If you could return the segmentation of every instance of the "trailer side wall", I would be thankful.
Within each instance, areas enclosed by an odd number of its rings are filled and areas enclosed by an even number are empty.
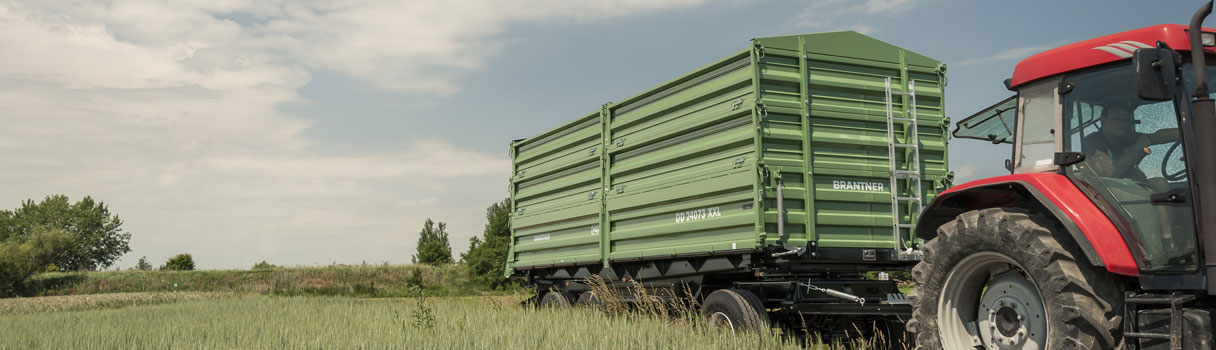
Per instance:
[[[944,115],[944,67],[937,61],[852,31],[753,39],[752,46],[717,61],[535,137],[512,143],[512,245],[506,273],[545,267],[580,265],[610,266],[614,262],[756,252],[765,249],[855,249],[857,254],[842,257],[862,261],[861,249],[886,250],[885,257],[893,256],[894,246],[886,100],[886,79],[891,79],[894,92],[906,92],[909,81],[915,85],[919,162],[905,149],[895,153],[896,169],[919,171],[922,193],[913,193],[915,179],[900,180],[898,196],[920,196],[925,203],[950,184],[952,175],[946,170],[947,119]],[[896,97],[891,101],[895,118],[911,117],[911,97]],[[895,122],[894,143],[911,143],[908,123]],[[900,209],[901,222],[915,222],[915,206],[905,202]],[[918,242],[904,229],[900,239],[908,248]]]

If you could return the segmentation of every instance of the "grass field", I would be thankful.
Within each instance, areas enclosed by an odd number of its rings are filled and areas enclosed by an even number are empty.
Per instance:
[[[739,348],[802,349],[811,340],[767,333],[727,333],[707,326],[693,308],[671,308],[667,303],[645,303],[628,307],[607,290],[601,291],[608,312],[584,309],[542,310],[520,307],[524,292],[490,291],[471,282],[463,266],[409,266],[363,265],[215,271],[134,271],[43,274],[35,277],[26,292],[37,297],[0,299],[0,349],[518,349],[735,349]],[[872,349],[874,340],[868,339],[854,349]],[[636,290],[633,300],[650,300]],[[815,350],[835,347],[811,345]]]
[[[696,320],[661,318],[636,314],[608,314],[587,309],[541,310],[518,307],[522,295],[503,296],[428,298],[363,299],[344,297],[278,297],[256,296],[209,299],[209,295],[195,300],[180,300],[165,304],[114,307],[110,305],[92,305],[76,311],[45,311],[0,316],[0,349],[530,349],[803,349],[798,341],[769,334],[733,334],[708,327]],[[46,299],[43,303],[71,302]]]
[[[183,302],[201,300],[239,297],[239,295],[231,293],[201,292],[149,292],[145,293],[122,293],[24,298],[14,298],[0,299],[0,316],[54,312],[117,308],[129,306],[148,305]]]
[[[257,270],[148,271],[118,271],[46,273],[32,277],[21,294],[28,297],[35,296],[146,292],[222,292],[286,296],[310,295],[373,297],[446,296],[480,295],[488,291],[484,286],[471,282],[466,267],[452,264],[439,266],[421,265],[339,265],[315,267],[298,267]]]

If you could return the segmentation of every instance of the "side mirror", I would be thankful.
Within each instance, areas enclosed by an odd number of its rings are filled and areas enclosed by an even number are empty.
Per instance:
[[[1176,91],[1177,75],[1178,66],[1175,61],[1175,54],[1172,50],[1165,48],[1143,48],[1135,51],[1133,58],[1133,64],[1135,68],[1135,78],[1138,97],[1144,100],[1153,101],[1167,101],[1173,99]]]

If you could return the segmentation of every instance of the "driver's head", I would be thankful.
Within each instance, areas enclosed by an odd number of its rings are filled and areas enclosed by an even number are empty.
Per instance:
[[[1123,105],[1111,105],[1103,110],[1103,114],[1101,128],[1103,132],[1111,136],[1121,136],[1129,134],[1134,130],[1134,121],[1130,112],[1131,108]]]

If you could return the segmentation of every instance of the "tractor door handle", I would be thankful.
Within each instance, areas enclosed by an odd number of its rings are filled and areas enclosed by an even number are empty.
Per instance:
[[[1178,190],[1180,191],[1173,191],[1161,193],[1158,193],[1150,195],[1150,203],[1184,203],[1186,200],[1186,195],[1184,191]]]

